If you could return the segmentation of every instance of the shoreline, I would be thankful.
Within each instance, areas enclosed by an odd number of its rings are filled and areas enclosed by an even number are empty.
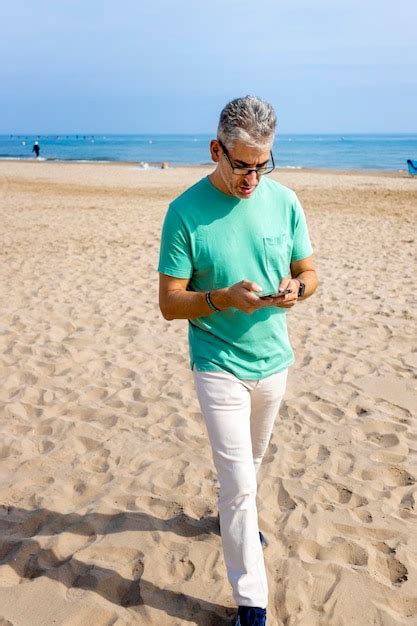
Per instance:
[[[70,165],[91,165],[115,167],[129,167],[142,171],[177,170],[184,169],[188,170],[199,169],[214,167],[214,163],[208,162],[202,163],[182,164],[176,164],[169,162],[165,162],[167,167],[163,167],[163,162],[153,162],[98,160],[68,159],[26,158],[0,157],[0,168],[2,163],[37,164]],[[412,179],[413,177],[409,175],[407,168],[401,169],[344,169],[324,167],[280,166],[276,166],[274,172],[297,173],[328,173],[344,175],[396,176],[402,178]],[[141,163],[147,164],[141,167]]]

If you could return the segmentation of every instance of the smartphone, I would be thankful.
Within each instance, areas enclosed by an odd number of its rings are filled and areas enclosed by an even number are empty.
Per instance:
[[[266,299],[270,297],[280,297],[285,295],[289,293],[291,293],[292,290],[290,289],[286,289],[278,292],[274,292],[267,294],[263,294],[257,297],[261,298],[259,299]]]

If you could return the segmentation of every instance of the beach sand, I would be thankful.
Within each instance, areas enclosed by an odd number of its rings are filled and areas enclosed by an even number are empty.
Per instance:
[[[234,611],[216,521],[217,484],[209,446],[189,371],[186,321],[165,322],[158,311],[156,270],[161,223],[169,201],[211,169],[187,168],[142,171],[132,165],[1,162],[0,167],[0,307],[0,625],[23,626],[221,625],[229,623]],[[287,314],[297,361],[290,372],[289,387],[259,476],[259,526],[270,541],[265,553],[270,589],[269,626],[351,626],[417,624],[417,548],[416,251],[417,182],[400,173],[342,173],[310,171],[276,171],[272,176],[297,191],[307,214],[321,282],[316,295]]]

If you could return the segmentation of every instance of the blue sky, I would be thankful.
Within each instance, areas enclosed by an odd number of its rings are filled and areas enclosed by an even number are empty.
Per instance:
[[[384,0],[303,0],[211,0],[207,3],[200,0],[83,0],[15,0],[2,3],[0,10],[2,33],[0,40],[0,133],[157,132],[213,132],[222,106],[231,98],[249,93],[259,95],[273,103],[278,115],[279,132],[417,132],[417,3],[400,4]]]

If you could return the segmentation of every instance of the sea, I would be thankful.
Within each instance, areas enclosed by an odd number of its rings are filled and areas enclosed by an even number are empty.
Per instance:
[[[32,148],[35,141],[39,141],[40,151],[40,159],[56,161],[105,162],[127,162],[158,167],[163,162],[173,166],[189,166],[210,163],[209,144],[212,135],[162,134],[126,134],[122,135],[108,134],[15,135],[0,135],[0,159],[5,160],[13,159],[26,160],[34,159]],[[406,159],[417,160],[417,134],[286,134],[277,136],[273,149],[274,156],[277,167],[298,169],[307,168],[322,168],[340,170],[372,170],[401,171],[407,169]]]

